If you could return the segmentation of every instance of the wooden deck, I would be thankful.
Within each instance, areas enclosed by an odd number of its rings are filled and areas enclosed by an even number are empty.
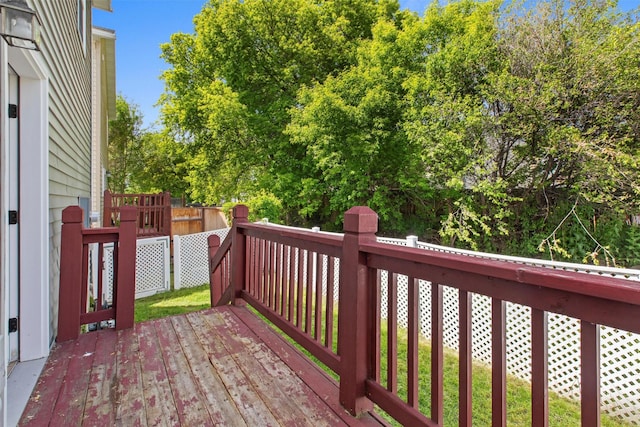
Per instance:
[[[370,415],[357,420],[349,416],[339,405],[337,383],[286,342],[246,308],[227,306],[194,313],[135,324],[135,328],[121,331],[107,330],[81,335],[80,339],[55,346],[18,425],[46,426],[176,425],[191,426],[221,425],[246,426],[302,426],[379,425],[379,421]]]

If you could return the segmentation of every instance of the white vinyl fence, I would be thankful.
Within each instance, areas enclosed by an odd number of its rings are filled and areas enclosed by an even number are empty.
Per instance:
[[[179,236],[175,235],[173,239],[174,251],[173,249],[174,257],[173,261],[174,269],[174,289],[178,289],[186,287],[194,287],[209,283],[208,248],[208,236],[214,234],[220,236],[221,243],[229,232],[230,228],[225,228],[199,233]]]
[[[170,236],[137,239],[136,262],[136,274],[135,297],[137,299],[170,290]],[[103,277],[103,300],[111,305],[113,293],[114,272],[113,267],[113,243],[104,245],[103,265],[102,273]],[[92,271],[93,283],[93,295],[97,295],[97,275],[100,269],[95,267]],[[92,248],[92,266],[98,265],[97,243]]]

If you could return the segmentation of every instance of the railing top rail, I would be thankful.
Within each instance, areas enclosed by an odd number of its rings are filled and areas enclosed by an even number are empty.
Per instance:
[[[161,193],[163,192],[159,193],[111,193],[111,197],[125,197],[154,196],[160,196],[164,197],[167,193]]]
[[[260,238],[301,248],[314,250],[326,253],[333,256],[339,256],[341,251],[342,239],[342,235],[337,235],[325,233],[319,233],[302,229],[294,229],[286,227],[275,227],[268,225],[257,223],[240,223],[238,227],[239,232],[248,236]]]
[[[219,248],[215,254],[210,260],[210,266],[213,268],[217,267],[225,256],[231,247],[232,243],[232,234],[228,234],[224,240],[220,244]]]
[[[99,235],[118,234],[119,232],[119,227],[104,227],[100,228],[83,228],[82,231],[83,235],[88,236],[95,235]]]
[[[100,243],[112,243],[119,242],[120,238],[120,232],[95,233],[85,234],[83,231],[82,236],[82,240],[83,244]]]
[[[255,222],[255,224],[265,225],[276,228],[286,229],[294,231],[310,231],[314,233],[317,233],[325,235],[335,236],[341,238],[344,234],[344,233],[324,231],[317,227],[310,229],[279,224],[268,222],[266,219],[261,221]]]
[[[384,256],[388,258],[387,264],[393,265],[395,260],[399,260],[436,267],[447,270],[464,272],[482,276],[553,289],[610,300],[640,305],[640,284],[634,281],[597,275],[588,275],[572,271],[554,270],[543,267],[522,265],[452,253],[425,251],[419,248],[413,248],[386,244],[378,242],[362,245],[361,250],[366,253]]]

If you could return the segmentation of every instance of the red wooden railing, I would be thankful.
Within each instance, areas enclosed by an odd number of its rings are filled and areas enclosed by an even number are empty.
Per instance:
[[[136,232],[138,237],[171,236],[171,196],[169,192],[154,194],[113,194],[109,190],[105,190],[103,204],[103,226],[108,227],[113,226],[118,224],[120,220],[120,209],[125,206],[134,206],[137,211],[137,225]]]
[[[137,213],[135,207],[122,207],[119,212],[119,227],[93,228],[88,229],[83,227],[83,210],[77,206],[70,206],[63,210],[60,263],[60,283],[57,342],[75,339],[79,336],[81,325],[115,319],[116,329],[132,328],[134,321],[134,308]],[[103,307],[102,293],[102,274],[98,274],[97,294],[94,300],[94,311],[88,311],[88,273],[89,245],[98,243],[98,265],[102,266],[103,245],[109,243],[114,243],[113,302],[112,307]]]
[[[210,296],[212,306],[229,304],[232,300],[233,295],[232,288],[228,285],[230,282],[230,260],[229,251],[231,244],[231,239],[226,239],[223,245],[220,244],[220,238],[217,234],[208,236],[210,283],[211,289]]]
[[[549,312],[580,319],[581,367],[581,418],[583,427],[600,425],[599,342],[599,324],[640,334],[640,288],[637,283],[600,276],[554,270],[392,245],[376,242],[377,215],[367,207],[355,207],[345,213],[343,237],[333,235],[248,223],[246,206],[234,208],[234,221],[231,233],[211,260],[212,294],[225,296],[214,304],[243,299],[340,376],[340,402],[352,415],[371,410],[375,403],[403,425],[442,426],[445,397],[443,387],[443,286],[458,289],[459,341],[457,412],[460,426],[472,426],[472,345],[471,334],[473,295],[485,295],[492,300],[491,344],[492,348],[491,417],[493,426],[506,426],[506,301],[531,308],[531,417],[533,426],[547,426],[549,422],[547,344],[548,337],[547,318]],[[431,345],[427,351],[419,342],[419,281],[430,283]],[[397,328],[399,315],[396,304],[399,274],[408,277],[407,330]],[[430,356],[429,389],[424,389],[418,362]],[[387,277],[386,304],[381,303],[381,274]],[[339,278],[339,299],[334,301],[332,287],[337,274]],[[406,354],[400,354],[399,339],[407,343]],[[338,325],[333,325],[333,310],[338,307]],[[398,391],[400,382],[406,385],[406,391]]]

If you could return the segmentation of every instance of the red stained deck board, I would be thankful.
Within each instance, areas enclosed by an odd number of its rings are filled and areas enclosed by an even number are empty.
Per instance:
[[[351,416],[343,409],[339,402],[339,390],[337,382],[307,358],[301,355],[299,351],[281,337],[264,322],[248,310],[238,310],[229,306],[227,310],[233,310],[235,316],[246,325],[249,330],[253,331],[258,339],[266,344],[303,382],[309,386],[309,391],[314,394],[332,410],[341,420],[344,425],[356,426],[365,425],[387,425],[384,421],[376,416],[366,415],[358,419]]]
[[[253,314],[245,308],[229,306],[137,324],[131,329],[122,331],[106,330],[84,334],[76,341],[55,346],[32,395],[19,425],[82,425],[86,426],[105,425],[162,425],[166,426],[209,425],[241,426],[268,425],[380,425],[380,421],[369,416],[359,420],[349,416],[338,404],[338,389],[336,383]]]
[[[51,425],[69,426],[76,425],[80,425],[82,421],[92,365],[96,347],[97,336],[90,337],[89,336],[79,339],[67,366],[67,371],[61,386],[59,395],[54,408],[51,420]]]
[[[142,390],[142,380],[138,353],[139,349],[137,335],[134,328],[118,331],[117,357],[117,384],[114,384],[114,392],[115,416],[117,425],[129,426],[146,425],[145,407],[145,403]]]
[[[213,424],[206,409],[199,389],[197,385],[192,371],[187,361],[180,342],[169,318],[164,318],[154,322],[160,346],[163,350],[163,355],[169,381],[180,420],[183,425],[204,426]]]
[[[339,423],[339,419],[320,401],[315,406],[306,394],[309,390],[306,386],[265,344],[254,338],[252,332],[228,310],[221,310],[215,313],[211,313],[206,317],[217,316],[224,322],[219,327],[212,327],[212,331],[226,337],[221,340],[230,352],[251,383],[254,389],[269,408],[270,412],[284,425],[330,426]],[[248,347],[245,343],[248,337],[257,343]],[[279,387],[272,387],[277,382]]]
[[[199,322],[193,314],[188,316],[194,326],[201,322],[201,327],[196,327],[195,329],[205,349],[210,356],[210,361],[219,374],[222,381],[229,392],[234,403],[241,413],[246,424],[251,426],[258,425],[277,425],[277,421],[259,396],[256,391],[235,360],[221,341],[220,336],[212,331],[212,327],[223,324],[216,314],[202,316]]]
[[[118,334],[112,330],[108,330],[96,335],[97,340],[93,360],[93,366],[90,374],[87,395],[86,410],[83,416],[83,422],[87,423],[89,422],[95,425],[113,425],[115,421],[115,415],[114,406],[111,398],[113,381],[116,374],[116,349]]]
[[[201,323],[192,324],[186,316],[176,316],[171,319],[174,328],[181,343],[185,355],[193,373],[194,379],[201,393],[206,408],[213,422],[218,425],[223,425],[245,426],[243,419],[217,372],[210,361],[209,356],[203,348],[195,329],[201,326]],[[198,313],[194,317],[199,318]]]
[[[75,357],[76,348],[82,345],[82,341],[90,341],[95,340],[96,336],[83,336],[76,341],[70,341],[60,344],[55,345],[39,378],[34,391],[30,397],[28,404],[23,413],[20,425],[29,426],[36,426],[47,425],[52,416],[67,370],[68,365],[70,360]]]
[[[161,347],[158,342],[154,322],[146,322],[135,325],[138,336],[139,346],[140,367],[142,372],[143,389],[146,405],[145,404],[147,424],[151,426],[161,425],[174,426],[180,426],[179,419],[166,371]]]

